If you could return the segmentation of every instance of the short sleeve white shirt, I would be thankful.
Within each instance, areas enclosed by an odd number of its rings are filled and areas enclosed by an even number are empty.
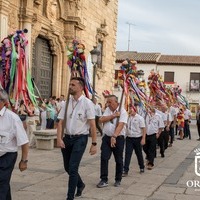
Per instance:
[[[3,107],[0,112],[0,156],[1,156],[8,152],[17,152],[19,146],[21,146],[27,143],[28,143],[28,138],[26,132],[20,119],[19,116],[5,107]]]
[[[162,118],[165,125],[166,127],[167,125],[169,120],[170,123],[172,120],[171,114],[166,112],[167,113],[162,113]]]
[[[147,135],[152,135],[156,133],[158,133],[159,128],[164,128],[165,126],[163,121],[161,115],[160,115],[156,113],[154,114],[156,115],[150,116],[147,118]]]
[[[131,137],[140,137],[142,136],[142,132],[141,128],[145,128],[145,122],[143,117],[138,114],[134,115],[136,116],[129,116],[127,126],[127,130],[126,134],[127,132],[126,136]]]
[[[95,116],[100,116],[98,117],[102,116],[102,113],[101,108],[99,104],[94,104],[95,114]]]
[[[108,136],[112,136],[114,133],[116,128],[117,118],[115,118],[112,120],[104,123],[103,128],[103,134],[107,135]],[[126,130],[126,126],[128,118],[128,115],[125,109],[123,107],[120,112],[119,122],[123,122],[125,124],[121,132],[120,131],[120,135],[121,135],[125,136]],[[115,113],[116,111],[117,113],[118,107],[117,110],[114,112],[113,112],[108,108],[110,107],[107,107],[103,115],[104,116],[109,116]]]
[[[82,95],[77,101],[72,97],[70,97],[67,112],[67,117],[66,130],[66,134],[72,135],[76,135],[85,134],[85,135],[89,134],[89,125],[88,120],[91,119],[95,119],[95,113],[94,106],[93,102],[84,96]],[[65,102],[65,105],[61,107],[61,109],[58,115],[58,119],[64,119],[66,104]]]
[[[190,110],[188,109],[187,108],[184,112],[184,120],[189,120],[191,118],[191,114],[192,115]]]
[[[172,106],[171,106],[169,111],[171,115],[172,119],[173,122],[174,118],[177,114],[176,108]]]

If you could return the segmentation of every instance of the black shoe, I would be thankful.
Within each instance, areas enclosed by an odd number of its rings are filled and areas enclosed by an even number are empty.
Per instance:
[[[163,159],[165,157],[164,153],[162,153],[161,156]]]
[[[199,139],[196,140],[199,141],[200,141],[200,137]]]
[[[99,188],[107,187],[108,186],[108,182],[104,181],[101,180],[97,185],[98,189]]]
[[[152,164],[148,164],[147,167],[148,170],[152,170],[153,169],[153,165]]]
[[[82,186],[83,187],[77,188],[77,192],[75,196],[76,197],[81,197],[82,195],[82,193],[85,187],[85,186],[84,182]]]
[[[144,173],[144,169],[140,169],[140,173]]]
[[[122,173],[122,177],[124,177],[128,176],[128,172],[123,171],[125,172]]]
[[[120,181],[116,181],[114,184],[115,187],[119,187],[121,183]]]

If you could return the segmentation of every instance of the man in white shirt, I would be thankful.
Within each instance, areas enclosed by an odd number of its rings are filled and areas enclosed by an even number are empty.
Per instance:
[[[167,148],[168,148],[169,136],[170,126],[172,119],[171,115],[168,110],[167,106],[163,105],[161,108],[162,112],[159,112],[159,113],[161,116],[164,123],[164,128],[160,134],[158,138],[158,144],[160,148],[160,151],[161,157],[165,157],[164,153]]]
[[[126,110],[123,108],[119,109],[119,104],[116,96],[115,95],[111,95],[107,97],[107,104],[108,106],[105,111],[103,115],[100,119],[100,123],[101,122],[104,124],[103,129],[103,135],[101,147],[101,156],[100,177],[101,181],[97,184],[97,187],[100,188],[107,187],[108,185],[108,164],[112,153],[114,154],[115,162],[116,162],[115,181],[114,186],[116,187],[120,186],[121,181],[122,177],[123,167],[123,156],[124,142],[124,138],[126,130],[126,125],[128,116]]]
[[[126,136],[125,152],[125,156],[124,167],[123,176],[127,176],[128,175],[129,167],[133,150],[135,150],[135,153],[137,157],[139,168],[140,166],[140,173],[143,173],[144,171],[144,161],[142,151],[142,145],[146,144],[145,143],[146,134],[145,123],[144,118],[138,114],[137,115],[136,109],[138,108],[134,107],[130,107],[130,115],[128,119],[127,125]]]
[[[200,105],[198,105],[196,116],[196,123],[198,132],[198,136],[199,138],[196,140],[200,141],[200,109]]]
[[[154,160],[156,153],[156,149],[157,139],[161,133],[164,127],[164,124],[162,118],[159,114],[157,114],[154,108],[151,108],[150,112],[147,117],[146,120],[146,130],[147,128],[146,140],[145,144],[143,147],[144,152],[146,153],[147,165],[147,169],[151,170],[153,168],[154,164]]]
[[[90,130],[92,139],[92,143],[90,149],[90,154],[92,155],[96,154],[97,148],[96,137],[95,114],[94,107],[92,101],[87,98],[82,94],[85,87],[85,83],[83,78],[79,77],[73,77],[70,81],[69,88],[69,92],[71,96],[67,105],[62,107],[59,113],[58,118],[59,119],[57,131],[57,144],[61,149],[63,157],[64,167],[66,171],[69,175],[68,189],[67,198],[66,200],[73,200],[75,195],[76,197],[80,197],[85,187],[85,185],[80,176],[78,172],[79,166],[86,147],[88,142],[89,128]],[[64,139],[63,136],[64,130],[62,129],[66,129]],[[75,194],[76,188],[77,189],[76,196]],[[66,106],[68,107],[66,111]],[[64,125],[64,120],[66,125]]]
[[[167,146],[171,147],[173,143],[174,139],[174,134],[175,136],[174,131],[174,130],[176,126],[177,115],[177,111],[175,107],[174,106],[170,106],[169,111],[171,115],[172,119],[172,121],[170,125],[170,129],[169,133],[170,137],[169,143],[171,143]]]
[[[185,111],[184,109],[184,138],[190,137],[188,138],[191,140],[190,125],[190,121],[192,117],[191,111],[185,106],[184,107]]]
[[[93,98],[92,101],[94,103],[95,115],[95,119],[96,127],[100,133],[102,137],[102,135],[103,133],[99,123],[99,119],[102,115],[102,113],[101,108],[99,104],[97,104],[97,99],[95,98]]]
[[[28,150],[29,148],[27,135],[22,123],[22,122],[17,114],[6,108],[6,105],[8,101],[8,96],[6,92],[2,89],[0,89],[0,199],[3,200],[11,200],[11,198],[10,181],[13,169],[16,162],[17,156],[18,147],[21,146],[22,153],[21,155],[21,159],[19,163],[19,167],[20,171],[23,171],[27,169],[28,155]]]

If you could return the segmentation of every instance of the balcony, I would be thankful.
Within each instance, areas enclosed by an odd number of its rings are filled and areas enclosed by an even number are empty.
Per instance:
[[[186,85],[186,92],[193,93],[199,93],[200,91],[200,83],[198,81],[194,82],[195,81],[189,81],[191,82],[187,82]]]

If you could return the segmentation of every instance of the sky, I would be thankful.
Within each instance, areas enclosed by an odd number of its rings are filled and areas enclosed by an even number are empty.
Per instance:
[[[127,51],[129,48],[129,51],[146,52],[150,53],[153,52],[159,53],[167,55],[196,55],[200,56],[200,0],[119,0],[118,11],[118,18],[117,41],[117,51]]]

